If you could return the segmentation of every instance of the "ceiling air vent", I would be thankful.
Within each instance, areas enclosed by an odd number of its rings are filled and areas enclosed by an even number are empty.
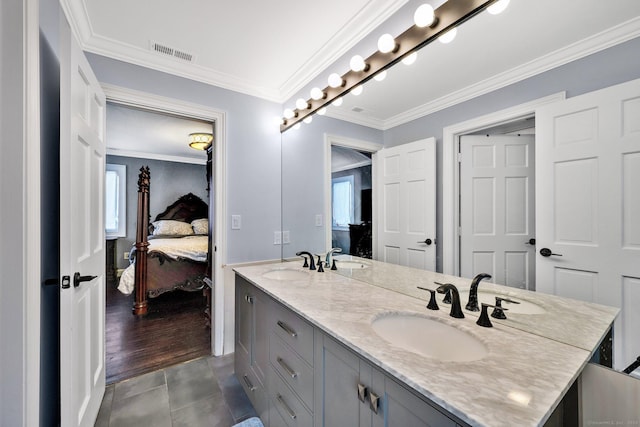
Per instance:
[[[363,109],[365,108],[355,106],[352,108],[353,113],[354,112],[359,113],[365,110]]]
[[[150,41],[150,49],[155,52],[164,55],[169,56],[188,62],[194,62],[195,56],[192,54],[176,49],[154,41]]]

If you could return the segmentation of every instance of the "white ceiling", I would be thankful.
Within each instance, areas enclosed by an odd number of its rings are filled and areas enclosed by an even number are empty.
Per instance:
[[[398,15],[385,22],[396,11],[409,11],[405,20],[410,26],[412,10],[425,0],[277,0],[269,2],[240,0],[231,1],[193,0],[176,1],[166,0],[60,0],[85,50],[282,103],[302,90],[305,94],[313,82],[326,82],[327,68],[333,63],[345,65],[344,55],[355,46],[371,46],[378,35],[371,32],[380,25],[383,29],[392,20],[397,27]],[[381,129],[386,129],[504,86],[640,35],[640,0],[512,0],[504,14],[493,16],[484,12],[461,26],[456,39],[450,44],[433,43],[420,51],[417,63],[411,66],[399,64],[390,70],[384,82],[369,81],[362,96],[347,95],[341,108],[330,107],[328,115]],[[151,41],[194,55],[193,63],[152,51]],[[134,141],[144,141],[147,137],[123,138],[116,143],[132,150]],[[179,139],[181,148],[189,131],[183,129]],[[426,0],[437,7],[443,0]],[[125,129],[136,128],[131,124],[119,126]],[[367,58],[372,52],[357,52]],[[159,138],[154,138],[156,147],[160,146]],[[110,129],[110,147],[114,131]]]

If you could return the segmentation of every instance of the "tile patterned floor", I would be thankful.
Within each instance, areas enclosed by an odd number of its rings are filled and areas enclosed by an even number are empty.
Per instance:
[[[160,427],[191,427],[206,426],[229,427],[239,422],[257,415],[233,372],[233,354],[220,357],[212,357],[201,358],[136,377],[107,386],[95,427],[143,427],[147,426]]]

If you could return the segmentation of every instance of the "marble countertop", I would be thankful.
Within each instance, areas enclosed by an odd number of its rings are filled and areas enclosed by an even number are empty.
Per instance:
[[[463,319],[454,319],[448,315],[448,310],[429,311],[422,300],[329,271],[321,273],[302,268],[299,263],[277,263],[235,268],[237,273],[317,327],[463,421],[475,426],[534,426],[543,425],[590,358],[591,351],[495,323],[493,328],[484,328],[475,324],[477,317],[468,315]],[[456,327],[472,335],[484,343],[490,353],[482,359],[471,362],[447,362],[423,356],[392,345],[377,335],[371,325],[373,319],[391,313],[404,313],[422,316]],[[263,274],[275,269],[295,270],[304,273],[298,280],[280,280],[265,278]],[[432,273],[422,272],[426,275],[423,281],[428,282]],[[608,326],[598,333],[603,335]]]
[[[506,296],[517,301],[531,302],[543,309],[545,313],[537,314],[522,314],[515,311],[506,311],[507,320],[493,319],[492,321],[591,351],[595,349],[604,337],[620,310],[617,308],[495,284],[483,279],[478,288],[478,293],[490,292]],[[460,291],[470,289],[471,279],[422,270],[346,255],[342,255],[335,258],[366,263],[369,268],[353,269],[339,269],[337,273],[354,279],[428,301],[429,293],[418,289],[417,286],[436,289],[434,282],[454,284]],[[481,313],[464,310],[466,299],[462,300],[464,314],[477,317]],[[510,307],[506,302],[503,307]],[[443,298],[439,296],[438,303]]]

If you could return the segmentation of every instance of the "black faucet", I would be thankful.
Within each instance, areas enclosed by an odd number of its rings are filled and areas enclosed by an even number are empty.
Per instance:
[[[439,309],[435,296],[436,291],[431,289],[426,288],[419,286],[417,286],[418,289],[428,291],[430,292],[430,299],[428,304],[426,307],[431,310],[439,310]]]
[[[457,288],[453,284],[447,283],[441,285],[436,289],[438,293],[444,293],[450,290],[452,301],[450,315],[455,318],[463,318],[465,317],[462,311],[460,301],[459,293]]]
[[[482,308],[482,309],[480,317],[477,319],[476,324],[483,327],[493,327],[492,323],[491,322],[487,313],[487,310],[489,307],[496,308],[496,306],[484,303],[481,304]],[[501,309],[503,310],[507,310],[509,309],[503,308]]]
[[[310,252],[306,251],[301,251],[296,253],[296,256],[299,256],[308,255],[310,266],[309,264],[309,269],[312,270],[316,270],[315,261],[314,262],[314,257]],[[307,265],[306,258],[305,259],[305,264],[303,267]]]
[[[324,272],[323,263],[323,262],[320,255],[318,255],[317,263],[318,265],[318,270],[317,270],[319,273]]]
[[[473,278],[470,288],[468,302],[465,308],[470,311],[479,311],[478,303],[477,290],[479,284],[481,280],[485,279],[489,279],[493,276],[485,273],[480,273]]]
[[[504,312],[504,310],[508,310],[507,309],[502,307],[502,301],[509,303],[520,304],[519,302],[507,298],[496,296],[495,299],[495,304],[494,309],[491,315],[492,317],[503,320],[507,318]]]

